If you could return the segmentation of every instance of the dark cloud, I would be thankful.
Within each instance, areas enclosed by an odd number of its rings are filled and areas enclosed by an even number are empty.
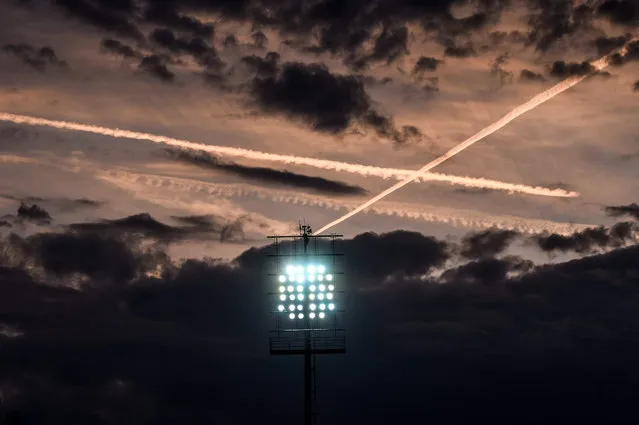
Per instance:
[[[167,149],[168,154],[173,158],[181,161],[226,173],[265,184],[269,183],[286,186],[293,187],[297,189],[307,189],[315,192],[336,195],[363,195],[368,192],[360,187],[347,184],[339,181],[329,180],[319,177],[302,175],[291,172],[262,167],[254,167],[244,166],[236,163],[222,161],[206,152],[175,149]]]
[[[194,57],[200,65],[212,69],[217,69],[222,68],[223,64],[214,47],[209,45],[201,38],[197,37],[189,39],[178,37],[171,30],[164,28],[153,30],[150,37],[152,41],[174,53],[181,54],[188,54]]]
[[[53,0],[54,4],[64,9],[66,13],[87,23],[121,36],[133,39],[138,41],[145,40],[143,36],[133,21],[134,6],[132,2],[125,1],[110,2],[106,1],[90,2],[86,0]]]
[[[573,0],[529,0],[532,9],[532,13],[528,22],[531,28],[527,42],[534,45],[538,51],[545,52],[549,50],[554,44],[563,38],[572,35],[582,28],[587,28],[593,15],[592,10],[586,5],[575,7]]]
[[[633,91],[637,92],[638,90],[639,92],[639,80],[636,82],[635,83],[633,87]]]
[[[41,72],[45,71],[49,67],[60,68],[64,69],[68,68],[67,62],[59,59],[56,54],[53,48],[48,46],[37,48],[29,44],[23,43],[18,44],[6,44],[1,48],[5,53],[10,54],[18,58],[24,63]]]
[[[251,34],[251,37],[256,47],[260,48],[261,49],[266,48],[268,43],[268,38],[265,33],[260,30],[257,30]]]
[[[613,217],[617,217],[628,216],[632,217],[637,220],[639,220],[639,204],[633,203],[632,204],[621,206],[608,206],[604,208],[605,212],[609,215]]]
[[[21,203],[18,209],[17,214],[18,219],[36,222],[36,223],[47,224],[51,223],[52,219],[50,215],[45,209],[41,207],[36,204],[28,205],[24,203]]]
[[[463,257],[471,259],[493,257],[505,250],[508,246],[518,234],[516,232],[508,230],[500,230],[492,229],[481,232],[467,235],[463,239],[460,253]]]
[[[512,71],[507,70],[502,66],[507,63],[509,59],[509,53],[504,53],[495,58],[495,59],[491,65],[490,71],[493,76],[499,79],[500,85],[512,84],[514,77]]]
[[[402,143],[419,136],[414,127],[408,127],[398,130],[390,117],[383,116],[374,109],[370,98],[366,92],[362,79],[353,76],[333,74],[323,64],[308,64],[289,62],[280,66],[276,75],[258,75],[253,79],[252,94],[262,109],[268,112],[280,113],[307,123],[316,131],[338,134],[343,133],[351,124],[359,123],[374,130],[380,137],[391,139],[398,143]]]
[[[477,55],[477,53],[473,45],[471,43],[461,46],[452,45],[447,47],[444,52],[444,56],[452,57],[457,58],[466,58]]]
[[[600,227],[586,229],[568,236],[554,234],[542,236],[537,236],[533,238],[539,248],[546,252],[557,251],[567,252],[572,251],[579,253],[587,253],[595,251],[596,249],[613,248],[617,248],[622,246],[632,240],[636,231],[635,226],[631,223],[622,222],[616,224],[610,228]]]
[[[103,39],[100,46],[103,52],[108,52],[116,54],[122,56],[126,58],[134,58],[141,59],[143,56],[143,54],[134,48],[117,40],[111,39]]]
[[[199,37],[203,37],[211,40],[215,34],[214,26],[210,24],[206,24],[191,16],[184,15],[178,12],[175,5],[170,2],[164,2],[156,1],[148,5],[144,12],[144,19],[148,22],[161,25],[168,26],[176,30],[181,31],[189,32]]]
[[[594,44],[597,49],[598,56],[602,56],[606,55],[619,48],[625,45],[632,37],[630,33],[624,35],[615,37],[610,37],[602,36],[595,39]]]
[[[432,57],[421,56],[416,62],[412,71],[412,75],[422,76],[426,72],[431,72],[436,70],[438,66],[442,61]]]
[[[520,73],[520,81],[538,82],[542,82],[546,81],[545,77],[543,75],[527,69],[523,69]]]
[[[44,205],[48,208],[53,208],[64,212],[75,211],[81,209],[85,209],[89,208],[93,209],[98,208],[105,203],[85,198],[63,198],[27,196],[22,197],[10,195],[0,195],[4,198],[19,201],[21,204],[36,203],[40,204],[35,206],[37,209],[43,209],[38,205]]]
[[[639,41],[633,41],[627,45],[627,50],[626,54],[622,56],[621,54],[617,53],[613,54],[610,58],[610,64],[614,66],[621,66],[634,61],[639,61]]]
[[[592,73],[596,70],[590,63],[586,61],[579,63],[574,63],[562,61],[556,61],[551,65],[550,72],[549,70],[550,75],[556,78],[565,78],[575,76],[582,76]]]
[[[470,262],[456,268],[447,270],[442,274],[441,278],[444,282],[460,284],[475,284],[493,286],[500,285],[506,278],[508,273],[515,272],[522,273],[533,269],[533,262],[516,257],[507,257],[502,259],[488,258]]]
[[[630,0],[606,0],[598,8],[597,12],[601,15],[607,18],[612,22],[619,25],[631,26],[639,24],[639,5],[636,1]]]
[[[173,82],[175,79],[175,75],[167,66],[167,62],[170,60],[166,57],[161,55],[152,54],[154,55],[145,56],[139,64],[139,68],[145,71],[151,75],[165,82]]]
[[[347,344],[349,355],[318,360],[318,394],[322,401],[320,412],[334,424],[407,422],[421,415],[454,425],[477,421],[498,424],[630,423],[639,419],[635,405],[639,327],[638,246],[634,246],[563,263],[535,267],[518,257],[480,259],[444,272],[441,278],[428,277],[429,270],[444,266],[449,256],[446,243],[417,233],[398,231],[380,235],[369,233],[338,242],[347,273],[335,283],[346,289]],[[298,423],[301,416],[300,390],[302,366],[268,357],[267,333],[272,302],[265,294],[275,288],[271,277],[266,275],[269,248],[252,248],[230,264],[217,260],[189,260],[171,265],[165,257],[134,242],[116,246],[111,239],[85,241],[74,233],[30,238],[28,246],[51,245],[46,249],[25,250],[24,267],[0,263],[0,307],[3,329],[14,329],[14,337],[1,334],[0,379],[2,386],[2,419],[49,425],[63,423],[140,424],[276,422],[285,425]],[[51,276],[82,273],[89,280],[78,288],[52,283],[52,277],[32,274],[26,265],[42,262],[52,256]],[[57,250],[70,250],[80,257],[75,265],[67,255],[58,264]],[[184,224],[197,225],[206,219],[184,217]],[[90,251],[100,256],[87,264]]]

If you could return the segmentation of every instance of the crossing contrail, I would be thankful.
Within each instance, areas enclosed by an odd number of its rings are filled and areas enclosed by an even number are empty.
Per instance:
[[[50,127],[58,129],[84,132],[113,137],[148,141],[188,149],[202,150],[216,154],[258,160],[308,166],[328,170],[353,173],[365,176],[373,176],[385,179],[403,180],[413,176],[414,170],[379,167],[313,158],[269,153],[246,149],[197,143],[158,135],[70,122],[46,119],[35,117],[0,112],[0,120],[18,124]],[[473,188],[499,190],[511,193],[518,193],[541,196],[558,197],[577,197],[580,193],[558,189],[553,189],[501,182],[494,180],[449,175],[437,173],[424,173],[411,180],[444,182]]]
[[[498,121],[490,125],[448,151],[443,155],[428,163],[420,169],[415,171],[409,176],[390,187],[357,207],[341,217],[331,222],[320,229],[315,234],[319,234],[346,220],[423,175],[425,173],[473,145],[477,142],[494,133],[520,116],[542,104],[568,89],[574,86],[586,78],[589,74],[571,77],[559,83],[512,110]],[[600,71],[608,65],[608,55],[590,63],[595,71]],[[639,39],[634,37],[630,42],[620,49],[616,51],[624,56],[627,52],[627,45]]]

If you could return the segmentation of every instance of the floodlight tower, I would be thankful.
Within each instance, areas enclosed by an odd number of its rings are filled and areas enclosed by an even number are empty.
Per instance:
[[[271,355],[304,355],[304,425],[313,425],[315,418],[315,354],[336,354],[345,353],[345,330],[338,326],[340,322],[338,314],[344,312],[338,306],[337,294],[344,293],[339,288],[343,283],[338,277],[344,274],[338,270],[336,258],[342,255],[335,252],[335,240],[343,236],[334,234],[313,236],[311,226],[299,223],[299,235],[277,235],[267,237],[275,240],[273,246],[276,252],[268,256],[275,258],[275,273],[268,274],[275,277],[277,291],[271,292],[279,299],[274,310],[275,324],[269,339]]]

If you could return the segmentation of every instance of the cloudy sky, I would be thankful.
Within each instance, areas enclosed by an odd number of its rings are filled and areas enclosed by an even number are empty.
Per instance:
[[[268,251],[266,235],[294,232],[300,219],[320,228],[439,156],[541,92],[567,79],[586,77],[582,82],[519,118],[367,210],[330,230],[345,235],[349,355],[322,360],[319,386],[323,420],[341,423],[443,418],[464,422],[469,416],[529,423],[556,418],[638,419],[628,405],[639,369],[628,366],[637,352],[636,283],[639,147],[639,8],[637,0],[184,0],[5,0],[0,3],[0,339],[0,423],[252,423],[257,418],[293,423],[299,419],[300,377],[291,363],[267,357],[268,282],[262,276]],[[610,66],[598,73],[589,62],[607,55]],[[473,408],[459,412],[458,402]]]

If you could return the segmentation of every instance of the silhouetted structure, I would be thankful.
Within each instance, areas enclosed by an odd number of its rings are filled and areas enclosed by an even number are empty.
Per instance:
[[[275,253],[270,256],[276,259],[274,276],[274,285],[278,289],[271,294],[279,298],[273,313],[275,317],[275,327],[269,339],[271,355],[304,355],[304,425],[312,425],[315,420],[315,354],[336,354],[345,353],[345,330],[339,327],[338,313],[343,313],[336,296],[344,291],[338,291],[343,283],[341,278],[343,274],[338,269],[336,258],[342,255],[335,252],[335,240],[343,235],[312,235],[311,226],[299,224],[299,235],[277,235],[268,237],[275,240],[274,247]]]

